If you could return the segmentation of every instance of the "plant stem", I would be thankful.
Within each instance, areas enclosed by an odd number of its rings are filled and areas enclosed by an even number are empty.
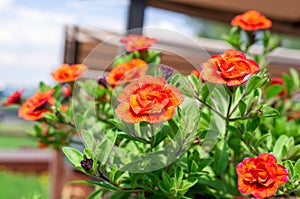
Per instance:
[[[214,108],[208,104],[207,104],[201,100],[198,96],[195,95],[194,97],[195,97],[197,101],[198,101],[205,106],[211,110],[223,119],[226,119],[224,115]]]
[[[152,153],[154,146],[155,148],[155,129],[153,124],[150,124],[151,138],[151,151]]]
[[[232,93],[230,93],[229,96],[229,100],[227,112],[225,120],[226,124],[225,138],[226,138],[228,134],[228,130],[227,126],[229,125],[230,119],[230,111],[232,103]]]
[[[229,119],[231,117],[234,112],[235,112],[238,107],[239,103],[237,103],[233,108],[229,115]],[[244,98],[246,94],[245,90],[241,97],[238,101],[242,100]]]

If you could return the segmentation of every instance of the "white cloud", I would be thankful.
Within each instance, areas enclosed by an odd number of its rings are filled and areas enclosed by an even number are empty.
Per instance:
[[[1,0],[0,3],[0,11],[5,9],[6,8],[11,4],[11,0]]]
[[[0,82],[3,82],[9,85],[31,86],[36,86],[38,82],[42,81],[51,82],[50,72],[61,64],[63,58],[62,54],[64,41],[64,25],[76,22],[75,21],[75,16],[69,14],[35,9],[11,5],[11,9],[7,9],[3,12],[0,13],[4,17],[0,17],[1,30],[0,33]]]

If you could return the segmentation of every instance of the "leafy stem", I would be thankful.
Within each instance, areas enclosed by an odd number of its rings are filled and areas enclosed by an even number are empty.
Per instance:
[[[223,119],[225,120],[226,118],[224,115],[210,105],[206,103],[197,96],[195,94],[194,96],[198,102],[199,102],[208,108],[219,116]]]

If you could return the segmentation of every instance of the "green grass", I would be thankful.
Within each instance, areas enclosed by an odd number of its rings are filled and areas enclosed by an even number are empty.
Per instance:
[[[21,121],[16,121],[14,122],[0,122],[0,148],[11,149],[26,147],[32,147],[36,148],[37,146],[37,140],[34,138],[30,136],[26,133],[33,130],[32,125],[32,123],[25,122]]]
[[[29,137],[25,137],[9,136],[1,136],[0,134],[0,149],[11,149],[22,148],[26,148],[30,147],[33,148],[37,148],[37,140],[36,140],[33,138]]]
[[[6,134],[21,135],[26,135],[26,131],[27,132],[33,129],[32,128],[33,124],[25,121],[18,121],[14,122],[0,122],[0,135]]]
[[[37,193],[42,196],[40,197],[45,199],[49,198],[49,179],[48,174],[43,174],[38,176],[33,174],[26,174],[16,173],[5,171],[0,171],[0,185],[1,189],[0,194],[0,198],[7,199],[21,199],[28,196],[33,193]]]

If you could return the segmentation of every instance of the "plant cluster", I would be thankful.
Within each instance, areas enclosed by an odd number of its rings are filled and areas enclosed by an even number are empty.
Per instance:
[[[63,146],[62,150],[75,168],[92,177],[90,181],[78,182],[96,186],[95,190],[89,198],[103,197],[116,198],[230,198],[240,195],[252,195],[257,198],[266,198],[274,195],[287,196],[300,196],[299,188],[300,170],[299,103],[296,99],[299,92],[300,84],[298,73],[293,69],[279,77],[273,77],[269,74],[267,56],[280,45],[280,40],[270,32],[271,21],[256,11],[249,11],[232,19],[232,29],[224,39],[233,47],[218,55],[214,55],[201,65],[201,70],[197,70],[186,76],[177,72],[171,67],[160,64],[160,52],[149,48],[158,40],[133,34],[120,40],[125,44],[126,53],[116,58],[108,75],[99,77],[98,81],[87,79],[77,79],[87,67],[81,65],[64,65],[52,74],[53,78],[62,84],[51,87],[41,84],[39,91],[25,102],[21,100],[22,89],[13,94],[3,105],[21,103],[18,116],[31,120],[36,120],[35,131],[32,135],[38,138],[41,143],[59,148]],[[83,152],[68,146],[79,133],[84,145]],[[261,45],[263,50],[260,54],[249,54],[249,50],[255,45]]]

